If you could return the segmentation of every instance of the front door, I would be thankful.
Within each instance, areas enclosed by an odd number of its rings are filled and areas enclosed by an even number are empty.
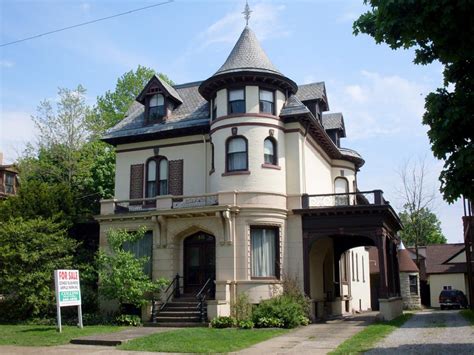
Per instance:
[[[210,278],[215,278],[215,238],[212,236],[201,232],[188,237],[184,241],[184,293],[196,293],[205,283]]]

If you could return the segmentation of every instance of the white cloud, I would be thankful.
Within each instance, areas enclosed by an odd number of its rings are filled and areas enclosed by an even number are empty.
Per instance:
[[[392,135],[404,132],[416,136],[425,134],[425,129],[421,124],[421,120],[424,110],[424,93],[429,91],[425,85],[396,75],[384,75],[374,72],[362,71],[357,84],[336,83],[336,87],[331,89],[334,93],[330,102],[332,111],[342,111],[346,119],[346,125],[350,138],[354,140],[370,138],[376,135]]]
[[[36,129],[29,112],[19,111],[2,111],[0,121],[0,149],[4,154],[4,160],[7,162],[12,162],[18,158],[25,148],[27,143],[33,142],[36,133]]]
[[[367,101],[367,97],[364,93],[364,90],[358,85],[350,85],[345,87],[345,91],[355,102],[359,102],[362,103]]]
[[[287,37],[290,33],[281,24],[285,22],[280,20],[280,16],[285,9],[285,5],[268,3],[260,3],[252,5],[252,12],[249,25],[256,33],[260,41],[263,41],[270,38],[278,38]],[[244,21],[241,8],[239,7],[226,15],[208,27],[208,28],[198,35],[198,39],[201,43],[200,50],[212,44],[221,43],[234,43],[242,30],[244,25]]]
[[[80,4],[80,9],[84,12],[88,13],[91,8],[91,4],[87,2],[84,2]]]
[[[0,67],[9,68],[13,67],[15,64],[14,62],[7,60],[0,60]]]

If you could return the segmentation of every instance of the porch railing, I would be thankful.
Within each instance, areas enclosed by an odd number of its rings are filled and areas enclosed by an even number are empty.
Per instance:
[[[179,298],[181,294],[181,290],[182,286],[180,286],[180,281],[183,277],[178,274],[177,273],[168,286],[165,290],[161,295],[162,299],[161,305],[158,308],[157,300],[153,300],[152,303],[151,321],[155,324],[158,315],[173,298]]]
[[[383,199],[383,190],[374,190],[372,191],[359,191],[351,193],[316,194],[303,194],[301,201],[302,208],[312,208],[335,207],[363,205],[384,205],[389,203]]]

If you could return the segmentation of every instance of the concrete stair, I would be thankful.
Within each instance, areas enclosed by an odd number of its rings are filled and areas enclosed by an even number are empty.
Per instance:
[[[145,326],[170,327],[188,327],[207,326],[207,322],[201,322],[200,317],[199,303],[195,297],[184,295],[182,297],[173,299],[171,302],[167,303],[163,309],[159,312],[154,321],[145,324]],[[204,305],[205,310],[206,314],[207,312],[207,305]],[[204,319],[207,319],[207,314],[205,315]]]

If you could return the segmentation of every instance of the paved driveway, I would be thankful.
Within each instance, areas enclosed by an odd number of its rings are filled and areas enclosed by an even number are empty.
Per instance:
[[[444,311],[436,310],[426,310],[416,314],[400,328],[396,330],[383,340],[372,350],[367,354],[464,354],[474,354],[474,328],[461,316],[457,310]]]

